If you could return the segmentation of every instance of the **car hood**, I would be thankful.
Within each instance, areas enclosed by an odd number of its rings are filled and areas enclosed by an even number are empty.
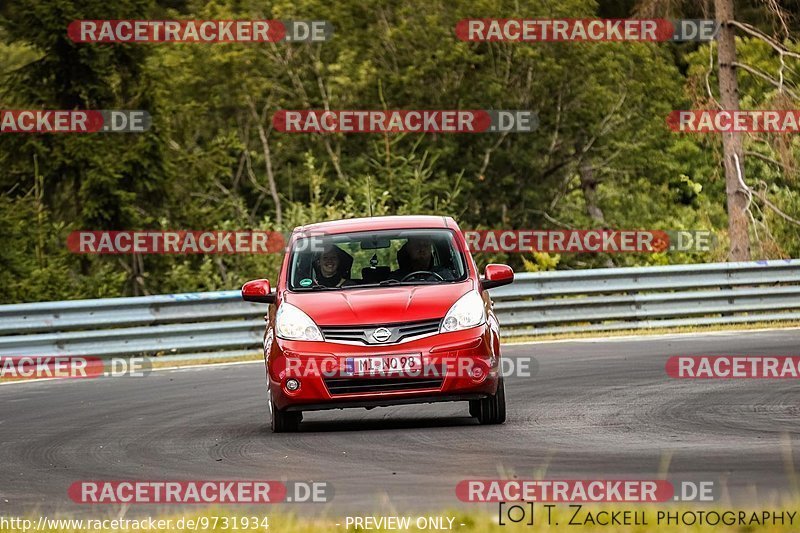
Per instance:
[[[452,305],[462,296],[474,288],[472,281],[468,280],[464,282],[436,285],[419,285],[396,287],[362,288],[350,288],[339,290],[304,292],[284,292],[284,301],[298,307],[311,317],[319,326],[348,325],[368,325],[416,321],[443,318]]]

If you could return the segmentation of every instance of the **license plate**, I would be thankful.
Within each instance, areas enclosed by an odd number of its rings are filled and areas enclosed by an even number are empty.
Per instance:
[[[354,357],[345,359],[345,372],[350,375],[367,375],[398,374],[421,371],[422,365],[422,357],[419,355],[398,355],[396,356]]]

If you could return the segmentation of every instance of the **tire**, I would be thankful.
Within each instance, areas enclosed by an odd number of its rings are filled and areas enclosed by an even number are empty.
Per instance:
[[[498,387],[495,394],[483,399],[479,400],[470,401],[470,414],[479,420],[477,421],[483,425],[492,425],[505,423],[506,417],[506,408],[504,382],[502,376],[498,383]]]
[[[281,410],[275,407],[270,394],[269,401],[268,399],[271,416],[271,431],[275,433],[298,432],[300,424],[302,418],[302,411],[291,411]]]

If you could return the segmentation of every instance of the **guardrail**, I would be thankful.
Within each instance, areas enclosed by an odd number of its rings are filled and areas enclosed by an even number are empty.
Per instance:
[[[772,261],[584,270],[517,274],[515,284],[490,290],[505,337],[580,332],[644,329],[648,328],[800,320],[800,260]],[[265,306],[241,301],[239,290],[139,297],[19,304],[0,306],[0,355],[84,355],[91,356],[166,355],[172,358],[229,357],[258,352],[263,338]]]

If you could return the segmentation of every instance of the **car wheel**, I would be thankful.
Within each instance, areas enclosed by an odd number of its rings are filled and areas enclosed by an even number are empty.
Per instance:
[[[278,409],[273,402],[270,394],[269,400],[269,405],[271,416],[271,429],[274,433],[295,432],[299,430],[299,426],[302,419],[302,412],[298,411],[289,411]]]
[[[470,414],[478,419],[479,423],[484,425],[493,424],[501,424],[505,422],[506,418],[506,410],[504,380],[500,377],[497,390],[495,394],[480,400],[470,401]]]

